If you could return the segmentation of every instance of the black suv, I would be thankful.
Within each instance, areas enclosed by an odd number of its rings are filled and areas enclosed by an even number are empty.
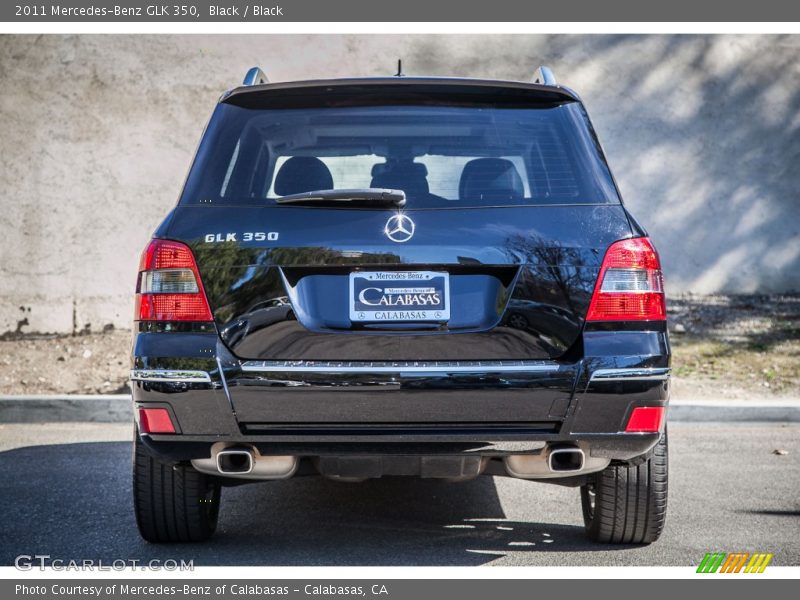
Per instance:
[[[214,533],[222,486],[316,474],[347,483],[385,476],[414,476],[459,481],[482,475],[509,476],[580,488],[587,535],[600,543],[647,543],[658,539],[665,519],[667,488],[667,439],[665,421],[671,367],[660,259],[643,229],[626,210],[581,100],[542,66],[533,83],[449,78],[394,77],[269,83],[258,68],[251,69],[243,85],[224,93],[211,117],[179,201],[154,234],[139,267],[131,377],[135,409],[134,492],[136,519],[143,538],[153,542],[200,541]]]

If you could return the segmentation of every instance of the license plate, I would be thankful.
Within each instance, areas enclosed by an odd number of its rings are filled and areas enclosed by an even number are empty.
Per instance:
[[[350,319],[354,322],[441,322],[448,321],[450,317],[449,274],[441,272],[419,271],[405,272],[355,272],[350,274]]]

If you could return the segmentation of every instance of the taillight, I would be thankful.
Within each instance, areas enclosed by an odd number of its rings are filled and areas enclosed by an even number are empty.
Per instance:
[[[608,249],[603,261],[587,315],[586,321],[619,321],[632,320],[639,321],[666,320],[666,310],[662,276],[658,254],[648,238],[634,238],[615,242]]]
[[[212,317],[194,257],[189,247],[179,242],[163,240],[152,240],[141,257],[136,299],[136,319],[143,321],[212,321]]]
[[[663,424],[666,409],[663,407],[637,407],[632,411],[624,432],[631,432],[650,433],[659,432]]]

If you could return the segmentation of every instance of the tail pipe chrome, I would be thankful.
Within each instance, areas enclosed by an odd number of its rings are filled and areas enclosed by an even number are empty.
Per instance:
[[[585,463],[585,454],[579,447],[560,447],[551,449],[548,454],[548,466],[551,472],[556,473],[566,473],[583,471]]]
[[[549,445],[541,451],[535,454],[515,454],[504,457],[505,468],[508,474],[514,477],[525,479],[545,479],[565,477],[580,475],[601,471],[611,463],[609,458],[592,456],[576,445]]]
[[[231,447],[219,451],[216,455],[216,462],[218,473],[229,475],[241,475],[251,473],[254,465],[254,457],[253,452],[250,448],[242,447]]]
[[[191,463],[196,470],[205,474],[253,480],[284,479],[293,476],[299,466],[299,460],[297,456],[284,456],[262,455],[256,447],[248,444],[234,444],[223,442],[218,442],[212,445],[209,456],[204,458],[192,459]]]

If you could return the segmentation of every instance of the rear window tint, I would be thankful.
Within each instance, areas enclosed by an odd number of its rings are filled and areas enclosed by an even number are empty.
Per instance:
[[[379,188],[405,190],[408,208],[619,202],[615,186],[580,103],[568,103],[553,107],[531,108],[499,108],[452,106],[373,106],[259,110],[224,104],[218,107],[200,147],[183,194],[183,203],[261,201],[271,205],[280,196],[326,189]]]

